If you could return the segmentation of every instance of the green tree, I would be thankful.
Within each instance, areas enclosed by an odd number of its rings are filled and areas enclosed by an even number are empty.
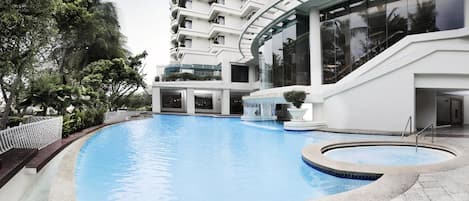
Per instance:
[[[23,84],[25,75],[33,68],[38,58],[38,55],[49,42],[52,34],[52,28],[50,23],[54,9],[54,4],[53,0],[24,0],[20,1],[14,0],[3,0],[0,4],[0,86],[6,105],[0,121],[0,130],[6,127],[12,106],[17,98],[20,88]]]
[[[111,109],[112,110],[116,110],[124,105],[123,100],[126,100],[139,89],[145,87],[144,76],[142,69],[143,67],[142,61],[148,53],[144,52],[143,53],[127,59],[119,58],[108,60],[99,60],[88,65],[83,71],[83,76],[82,83],[90,88],[98,89],[107,96],[107,101]]]
[[[58,66],[59,72],[62,76],[62,82],[65,84],[69,80],[78,79],[77,77],[82,68],[93,62],[103,59],[126,58],[129,54],[124,47],[125,40],[121,33],[116,10],[113,3],[109,2],[103,2],[99,0],[84,1],[82,0],[63,0],[57,7],[57,11],[54,16],[57,23],[57,28],[59,36],[55,42],[54,50],[51,56]]]

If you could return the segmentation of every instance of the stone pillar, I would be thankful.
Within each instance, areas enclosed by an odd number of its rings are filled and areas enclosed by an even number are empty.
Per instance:
[[[222,64],[222,81],[226,84],[230,84],[231,82],[231,65],[229,61],[230,60],[223,59]]]
[[[313,121],[325,121],[324,116],[324,104],[322,103],[314,103],[313,106],[312,111],[313,109]]]
[[[152,112],[155,113],[160,113],[161,111],[161,92],[160,88],[156,87],[153,87],[152,90]]]
[[[222,103],[221,114],[224,115],[230,115],[230,90],[228,89],[223,89],[222,94],[222,98],[221,105]]]
[[[187,113],[190,114],[195,114],[195,102],[194,89],[187,89],[186,92],[186,105]]]
[[[253,84],[255,81],[255,70],[256,66],[252,65],[249,65],[248,76],[249,84]]]
[[[310,10],[310,47],[310,75],[312,90],[318,89],[322,84],[322,61],[321,44],[320,19],[319,10],[314,8]]]

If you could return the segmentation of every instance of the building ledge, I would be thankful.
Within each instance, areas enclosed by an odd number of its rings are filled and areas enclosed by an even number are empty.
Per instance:
[[[228,7],[224,5],[216,3],[213,3],[210,8],[209,12],[208,13],[208,17],[209,19],[213,19],[218,13],[222,13],[237,16],[241,16],[241,10],[239,9]]]

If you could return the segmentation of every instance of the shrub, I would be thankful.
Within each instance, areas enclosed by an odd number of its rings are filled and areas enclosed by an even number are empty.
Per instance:
[[[23,122],[26,119],[21,117],[15,116],[11,116],[9,117],[8,118],[7,127],[12,127],[19,126],[19,124]]]
[[[304,102],[306,98],[306,93],[303,91],[289,91],[284,93],[284,97],[287,102],[291,102],[295,107],[299,109]]]
[[[63,130],[63,138],[67,137],[71,134],[86,128],[102,124],[104,121],[104,115],[106,111],[102,109],[92,108],[86,108],[84,109],[75,109],[72,113],[64,115]]]

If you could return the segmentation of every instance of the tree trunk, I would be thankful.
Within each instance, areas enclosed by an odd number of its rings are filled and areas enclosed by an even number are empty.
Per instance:
[[[65,70],[66,57],[68,56],[69,52],[68,48],[65,48],[64,52],[59,68],[59,73],[61,77],[61,82],[64,86],[65,85],[67,84]]]
[[[0,130],[6,129],[9,119],[10,118],[8,118],[11,112],[11,107],[13,103],[13,102],[16,98],[18,87],[20,82],[22,78],[23,70],[19,68],[17,76],[11,88],[9,96],[8,96],[4,112],[0,121]]]

